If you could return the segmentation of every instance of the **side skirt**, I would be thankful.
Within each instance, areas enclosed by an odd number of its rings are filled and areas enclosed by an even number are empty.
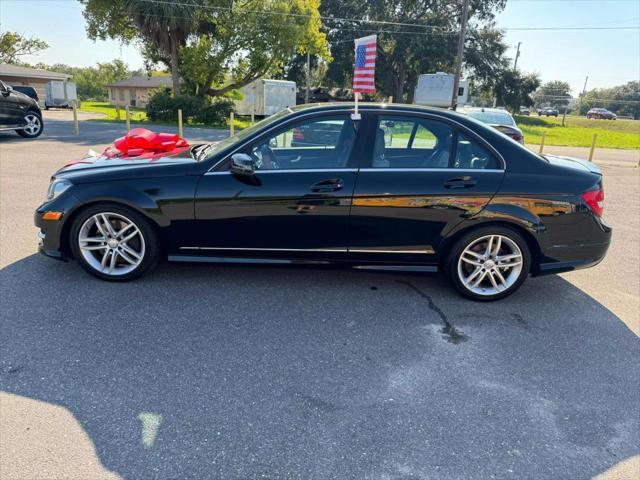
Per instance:
[[[378,264],[357,264],[341,261],[330,262],[332,261],[296,259],[281,259],[234,257],[210,256],[190,255],[169,255],[167,260],[171,262],[192,263],[236,264],[307,265],[339,265],[360,270],[386,271],[438,273],[438,267],[435,265],[406,265]]]

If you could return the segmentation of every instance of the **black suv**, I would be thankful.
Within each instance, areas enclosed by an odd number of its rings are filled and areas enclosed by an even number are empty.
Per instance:
[[[6,85],[0,80],[0,131],[5,130],[14,130],[23,137],[28,138],[34,138],[39,136],[43,130],[43,124],[41,111],[36,101],[25,94],[16,91],[10,86]]]

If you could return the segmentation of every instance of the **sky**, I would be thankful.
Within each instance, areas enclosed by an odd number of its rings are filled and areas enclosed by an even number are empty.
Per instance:
[[[608,87],[640,79],[640,19],[640,0],[507,0],[506,9],[497,16],[497,26],[506,29],[506,39],[510,47],[508,54],[513,58],[518,42],[522,42],[518,66],[523,72],[537,72],[543,81],[562,80],[569,82],[574,96],[581,91],[588,75],[587,89]],[[81,5],[75,0],[0,0],[0,28],[39,38],[46,41],[51,47],[35,56],[24,57],[24,61],[31,63],[64,63],[74,66],[88,66],[118,58],[126,62],[131,69],[143,68],[143,60],[136,46],[123,45],[115,41],[92,41],[87,38]],[[595,30],[522,30],[540,27],[598,27],[607,29]]]

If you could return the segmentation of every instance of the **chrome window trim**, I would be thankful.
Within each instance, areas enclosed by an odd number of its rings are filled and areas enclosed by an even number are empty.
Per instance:
[[[301,168],[299,169],[275,169],[255,170],[256,175],[279,173],[294,173],[298,172],[305,173],[328,173],[335,172],[354,173],[359,170],[356,168],[316,169],[309,169]],[[231,171],[226,171],[210,172],[206,172],[205,175],[231,174]]]
[[[427,172],[431,171],[436,172],[440,172],[444,171],[451,172],[478,173],[482,172],[493,173],[503,173],[506,171],[502,169],[468,169],[446,168],[418,168],[420,167],[412,168],[383,168],[385,167],[375,168],[368,167],[366,168],[361,168],[360,171],[363,172]]]
[[[502,164],[503,169],[497,169],[505,172],[507,164],[503,157],[492,145],[479,135],[469,128],[453,119],[449,118],[430,112],[423,112],[407,109],[388,108],[381,106],[375,106],[368,108],[364,104],[361,108],[362,112],[371,113],[378,115],[391,113],[405,115],[411,115],[445,122],[454,125],[459,129],[473,137],[490,150]],[[310,112],[305,114],[295,115],[285,122],[272,126],[266,130],[261,132],[259,136],[265,135],[276,129],[298,120],[308,117],[329,114],[347,114],[354,109],[346,108],[323,110]],[[221,163],[253,141],[257,137],[254,137],[237,146],[237,147],[222,157],[219,161],[212,165],[206,173],[209,173]]]

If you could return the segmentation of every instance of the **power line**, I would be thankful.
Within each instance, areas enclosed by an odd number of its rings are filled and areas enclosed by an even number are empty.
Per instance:
[[[577,26],[573,27],[512,27],[498,28],[498,30],[513,31],[539,31],[562,30],[640,30],[640,26],[612,26],[608,27],[598,26]],[[359,23],[369,23],[386,25],[405,26],[417,28],[443,29],[443,26],[414,23],[388,21],[384,20],[360,19],[341,17],[333,17],[320,15],[319,18],[323,20],[334,21],[341,21]],[[175,5],[191,7],[197,7],[219,11],[232,11],[232,7],[219,7],[190,2],[179,2],[167,0],[141,0],[148,3]],[[268,15],[275,15],[295,17],[310,18],[315,15],[261,10],[243,10],[248,13],[254,13]],[[447,33],[458,34],[458,31],[450,31]]]

